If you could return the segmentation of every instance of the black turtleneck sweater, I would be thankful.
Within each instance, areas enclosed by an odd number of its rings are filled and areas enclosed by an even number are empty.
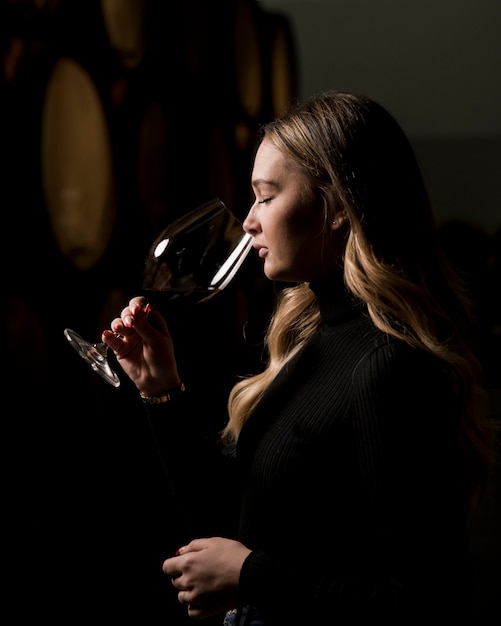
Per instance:
[[[297,356],[277,375],[241,432],[234,459],[220,453],[215,436],[199,436],[202,413],[184,400],[148,411],[171,480],[185,514],[186,534],[235,536],[253,551],[243,565],[240,583],[241,602],[263,609],[270,626],[286,624],[366,624],[378,616],[387,624],[416,624],[432,618],[474,623],[471,567],[461,479],[461,464],[457,438],[457,407],[444,365],[433,356],[385,335],[374,326],[365,308],[353,304],[347,295],[325,284],[312,286],[320,302],[323,324]]]

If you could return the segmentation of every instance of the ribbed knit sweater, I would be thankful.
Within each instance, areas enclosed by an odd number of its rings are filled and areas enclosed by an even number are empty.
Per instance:
[[[320,302],[323,324],[302,350],[276,377],[241,432],[234,459],[221,454],[215,437],[195,435],[200,414],[180,403],[149,410],[151,424],[175,490],[194,533],[233,536],[253,550],[242,567],[240,586],[241,602],[263,609],[270,626],[286,624],[366,624],[377,618],[388,624],[418,624],[430,619],[475,623],[471,568],[462,486],[462,469],[457,436],[457,405],[446,369],[434,356],[387,336],[375,327],[365,308],[354,304],[342,290],[326,283],[312,286]]]

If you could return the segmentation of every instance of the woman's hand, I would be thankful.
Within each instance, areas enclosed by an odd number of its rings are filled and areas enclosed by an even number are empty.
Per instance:
[[[179,591],[178,598],[181,603],[187,607],[189,617],[200,619],[221,614],[238,606],[238,586],[241,568],[244,561],[252,550],[237,541],[218,537],[193,540],[187,545],[180,548],[175,556],[164,561],[162,569],[164,573],[171,577],[172,583]]]
[[[111,330],[105,330],[102,334],[102,339],[113,351],[121,367],[140,391],[148,395],[158,395],[177,387],[181,382],[178,374],[172,339],[164,318],[159,312],[149,307],[144,298],[140,297],[131,298],[128,306],[122,310],[120,317],[113,320],[111,324]]]

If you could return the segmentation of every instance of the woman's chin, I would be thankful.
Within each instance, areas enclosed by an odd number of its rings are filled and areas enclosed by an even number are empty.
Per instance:
[[[285,272],[281,272],[266,266],[265,263],[264,270],[264,275],[270,280],[276,282],[286,282],[284,283],[293,282],[298,282]]]
[[[279,280],[277,273],[269,264],[265,262],[263,268],[264,275],[270,280],[274,281]]]

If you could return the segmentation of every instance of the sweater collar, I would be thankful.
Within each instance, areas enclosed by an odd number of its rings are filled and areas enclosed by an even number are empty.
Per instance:
[[[342,275],[335,274],[310,283],[310,288],[317,298],[319,304],[322,320],[327,323],[338,323],[357,316],[361,311],[363,306],[345,286]]]

